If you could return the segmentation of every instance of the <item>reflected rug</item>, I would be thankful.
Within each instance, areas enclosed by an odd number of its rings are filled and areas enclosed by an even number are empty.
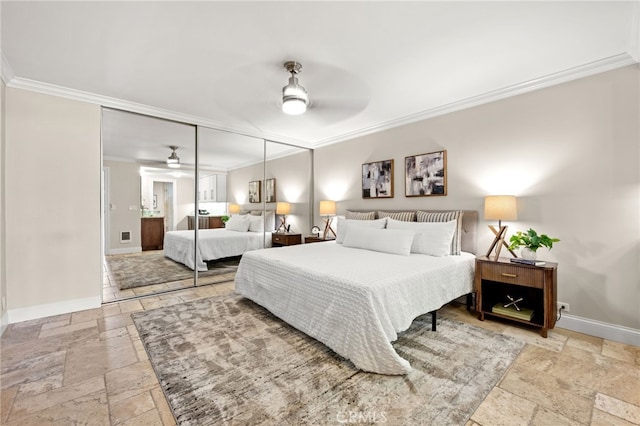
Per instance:
[[[111,281],[116,283],[120,290],[144,286],[183,280],[193,278],[194,271],[182,264],[165,257],[162,250],[156,250],[122,255],[106,255],[107,272]],[[205,277],[237,271],[240,257],[235,257],[208,262],[208,271],[199,272],[199,277]]]
[[[419,317],[406,332],[401,333],[394,346],[400,355],[410,361],[414,371],[405,376],[387,376],[363,372],[319,342],[298,331],[247,299],[236,295],[209,298],[132,314],[133,319],[160,383],[178,424],[185,425],[252,424],[325,424],[366,423],[446,425],[464,425],[501,377],[524,346],[523,342],[448,318],[438,318],[438,332],[431,332],[430,315]]]

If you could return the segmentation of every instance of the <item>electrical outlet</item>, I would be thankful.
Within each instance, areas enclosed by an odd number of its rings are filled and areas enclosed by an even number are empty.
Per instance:
[[[558,311],[562,310],[564,312],[570,312],[570,308],[568,303],[562,302],[557,302],[557,309]]]

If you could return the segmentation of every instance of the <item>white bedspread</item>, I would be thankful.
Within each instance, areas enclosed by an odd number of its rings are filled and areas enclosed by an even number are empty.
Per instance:
[[[471,292],[473,287],[475,255],[463,252],[460,256],[435,257],[417,254],[402,256],[346,247],[333,241],[247,252],[241,260],[235,281],[236,291],[264,307],[291,325],[325,344],[340,355],[350,360],[361,370],[385,374],[405,374],[412,370],[409,363],[396,353],[391,343],[397,339],[397,333],[406,330],[417,316],[437,309],[454,299]]]
[[[267,247],[271,247],[271,233],[253,232],[242,232],[230,231],[223,228],[198,230],[198,252],[195,262],[199,271],[207,271],[206,261],[241,255],[250,250],[263,249],[263,239]],[[194,269],[194,230],[185,230],[183,231],[170,231],[164,234],[164,255],[193,269]]]

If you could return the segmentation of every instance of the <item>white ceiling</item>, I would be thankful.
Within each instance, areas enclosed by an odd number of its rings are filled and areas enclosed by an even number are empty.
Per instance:
[[[594,73],[639,62],[639,2],[537,2],[363,2],[263,2],[62,2],[4,1],[0,4],[3,65],[2,75],[8,85],[73,97],[110,106],[309,147],[315,147]],[[279,98],[289,76],[281,64],[292,59],[303,64],[300,82],[308,91],[313,105],[303,116],[288,116],[279,111]]]

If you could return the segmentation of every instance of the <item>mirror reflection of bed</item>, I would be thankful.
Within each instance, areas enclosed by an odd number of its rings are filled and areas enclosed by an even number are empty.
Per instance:
[[[278,176],[277,168],[265,167],[265,156],[286,157],[292,155],[309,155],[308,150],[279,144],[254,137],[103,107],[103,234],[104,247],[103,302],[107,302],[156,294],[183,288],[215,284],[232,280],[241,254],[246,250],[265,247],[271,240],[270,233],[263,230],[252,235],[256,244],[239,249],[198,258],[194,252],[196,226],[198,242],[202,238],[205,251],[210,234],[225,234],[224,221],[229,214],[229,204],[238,204],[247,212],[275,210],[275,203],[249,203],[247,196],[247,182],[278,178],[283,191],[292,186],[288,181],[300,187],[298,199],[292,199],[300,215],[298,229],[306,229],[311,220],[306,218],[310,178],[309,174]],[[191,250],[181,257],[166,255],[165,239],[174,233],[190,234]],[[170,168],[166,160],[174,154],[178,159],[180,168]]]

